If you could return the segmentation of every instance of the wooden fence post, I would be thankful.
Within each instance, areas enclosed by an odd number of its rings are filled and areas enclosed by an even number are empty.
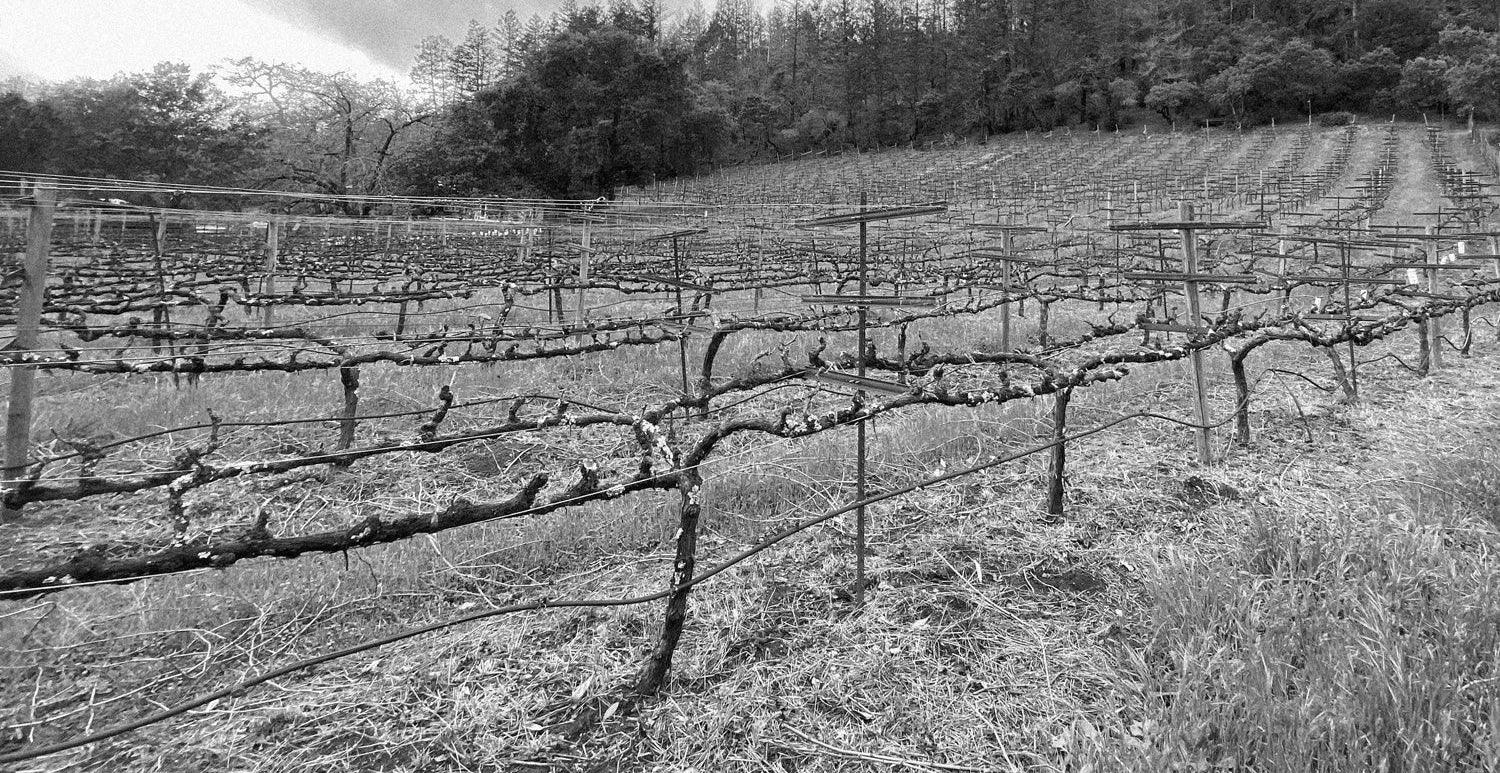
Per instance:
[[[410,291],[414,281],[411,270],[411,250],[406,250],[404,256],[402,274],[403,283],[400,290],[403,299],[398,303],[397,321],[395,327],[395,340],[399,341],[404,334],[408,316],[409,302],[404,296]],[[389,232],[385,249],[385,259],[389,261],[390,253],[390,240]]]
[[[580,260],[578,277],[580,285],[577,292],[576,301],[576,323],[580,331],[585,326],[587,313],[586,298],[587,291],[585,285],[590,281],[591,243],[591,234],[589,221],[585,220],[582,230]]]
[[[273,295],[276,291],[275,275],[278,265],[279,241],[279,224],[273,216],[267,226],[265,246],[265,277],[262,287],[262,296]],[[262,310],[262,326],[270,329],[273,325],[273,304],[267,301]]]
[[[37,348],[46,289],[50,243],[55,203],[55,189],[38,186],[33,189],[29,215],[23,279],[17,310],[17,328],[12,350],[22,355]],[[31,365],[16,365],[11,367],[11,392],[8,404],[3,475],[7,490],[12,489],[14,483],[24,477],[30,452],[31,427],[35,386],[35,367]],[[20,519],[20,507],[0,509],[0,522],[13,522]]]
[[[1192,373],[1197,424],[1201,425],[1194,431],[1199,462],[1205,466],[1212,464],[1211,431],[1208,426],[1211,422],[1206,396],[1207,386],[1202,350],[1195,349],[1190,355],[1190,365]],[[1203,324],[1197,282],[1192,277],[1198,273],[1195,232],[1190,228],[1180,230],[1184,260],[1184,272],[1189,278],[1184,284],[1188,309],[1188,326],[1196,328]],[[1194,215],[1193,205],[1187,202],[1180,202],[1179,212],[1182,222],[1192,221]]]
[[[1002,261],[1002,290],[1005,300],[1001,306],[1001,351],[1007,353],[1011,352],[1011,314],[1010,303],[1011,281],[1011,263],[1009,259],[1014,255],[1014,243],[1012,230],[1006,229],[1002,234],[1003,253],[1006,259]]]
[[[1490,255],[1500,255],[1500,233],[1492,233],[1489,238],[1490,250]],[[1500,258],[1497,258],[1493,264],[1496,279],[1500,279]],[[1497,326],[1496,339],[1500,341],[1500,327]]]

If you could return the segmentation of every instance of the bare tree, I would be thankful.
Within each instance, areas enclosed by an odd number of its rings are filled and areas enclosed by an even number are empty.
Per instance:
[[[324,74],[294,65],[266,63],[249,58],[235,60],[225,80],[247,94],[247,116],[267,128],[266,150],[258,182],[344,197],[339,206],[348,215],[368,215],[370,205],[357,197],[389,192],[387,179],[394,159],[408,146],[425,136],[432,114],[395,85],[385,81],[362,81],[347,73]]]

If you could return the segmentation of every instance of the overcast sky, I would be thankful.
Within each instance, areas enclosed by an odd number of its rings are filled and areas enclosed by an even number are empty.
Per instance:
[[[512,6],[523,18],[555,8],[555,0],[0,0],[0,77],[15,75],[54,80],[83,76],[105,78],[118,72],[144,71],[159,61],[184,61],[200,69],[228,58],[250,56],[273,62],[293,62],[324,71],[348,70],[369,77],[404,77],[410,67],[414,47],[424,36],[442,34],[454,39],[462,36],[471,18],[493,25]]]

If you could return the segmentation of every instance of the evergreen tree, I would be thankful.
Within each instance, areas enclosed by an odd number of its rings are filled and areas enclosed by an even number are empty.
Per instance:
[[[470,98],[499,80],[502,70],[500,53],[496,47],[491,30],[476,20],[471,20],[465,38],[453,47],[448,56],[449,74],[457,96],[461,98]]]
[[[451,103],[457,96],[450,60],[454,45],[445,37],[439,35],[424,38],[418,46],[414,64],[410,72],[411,79],[417,90],[418,97],[427,107],[438,107]]]

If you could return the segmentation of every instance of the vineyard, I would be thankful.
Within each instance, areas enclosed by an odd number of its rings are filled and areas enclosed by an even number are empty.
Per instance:
[[[1495,383],[1500,267],[1500,168],[1466,133],[1406,123],[1160,134],[1050,133],[842,155],[812,155],[630,189],[611,201],[378,199],[368,219],[318,214],[330,201],[276,193],[0,173],[0,187],[21,192],[0,213],[5,271],[0,313],[14,340],[0,352],[9,384],[0,573],[5,705],[0,761],[19,770],[221,769],[290,770],[804,769],[1057,770],[1213,767],[1272,765],[1232,757],[1235,717],[1172,735],[1143,708],[1149,688],[1108,676],[1104,661],[1144,657],[1143,611],[1174,597],[1149,591],[1146,568],[1214,541],[1295,528],[1273,514],[1301,506],[1288,473],[1300,458],[1359,469],[1357,419],[1384,409],[1398,425],[1422,415],[1407,396]],[[1500,706],[1492,682],[1500,635],[1485,617],[1465,641],[1486,665],[1453,677],[1491,688],[1452,691],[1434,747],[1407,746],[1406,769],[1481,769],[1500,758]],[[1499,545],[1500,473],[1485,452],[1452,452],[1478,475],[1429,485],[1491,508],[1463,532],[1479,553]],[[195,209],[108,203],[117,194],[203,202]],[[1277,554],[1265,576],[1317,565],[1317,556]],[[1349,742],[1345,769],[1380,768]],[[1492,394],[1472,427],[1500,427]],[[976,694],[992,714],[957,719]],[[1493,587],[1500,573],[1482,563],[1473,576]]]

